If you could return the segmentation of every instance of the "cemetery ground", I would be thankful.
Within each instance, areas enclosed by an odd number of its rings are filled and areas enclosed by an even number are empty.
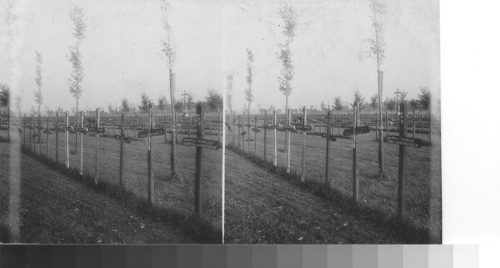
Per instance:
[[[172,179],[170,175],[170,145],[166,143],[164,136],[154,137],[153,142],[153,169],[155,182],[154,209],[147,207],[147,142],[138,138],[129,144],[125,143],[125,161],[122,190],[119,186],[118,178],[120,162],[120,141],[107,137],[99,137],[98,186],[94,186],[95,150],[97,138],[91,135],[84,135],[84,176],[79,176],[78,169],[80,164],[79,153],[69,155],[70,161],[70,170],[64,169],[65,153],[65,132],[59,132],[59,165],[55,164],[55,130],[48,138],[48,156],[47,152],[47,136],[42,133],[41,157],[38,143],[34,152],[29,152],[29,141],[27,137],[23,157],[23,165],[36,182],[50,181],[43,173],[37,171],[40,166],[37,161],[41,161],[56,170],[60,175],[59,180],[39,186],[51,195],[59,196],[59,200],[72,197],[61,184],[68,185],[67,181],[78,182],[82,190],[81,195],[100,196],[95,202],[89,198],[84,207],[99,212],[95,218],[87,217],[88,225],[98,230],[103,230],[104,236],[100,239],[104,242],[132,243],[220,243],[222,238],[221,191],[222,156],[220,151],[204,150],[207,157],[203,164],[206,168],[202,182],[202,205],[204,213],[200,221],[193,216],[194,197],[195,147],[177,145],[177,173],[180,178]],[[151,230],[136,230],[150,233],[142,236],[135,235],[134,230],[129,227],[128,222],[138,223],[141,218],[147,219],[138,226]],[[50,241],[64,241],[55,227],[48,229],[56,231]],[[75,134],[70,132],[69,137],[70,151],[74,150]],[[41,196],[37,197],[37,191],[33,191],[32,198],[40,198],[40,202],[52,202]],[[72,240],[71,243],[92,243],[95,236],[88,240]],[[98,215],[117,219],[112,222],[107,221],[101,222]],[[60,218],[59,213],[54,209],[49,217]],[[112,236],[114,229],[125,233],[121,236]],[[113,212],[114,208],[119,209],[120,205],[127,213]],[[23,176],[23,184],[30,179]],[[67,200],[70,204],[78,201]],[[164,233],[165,237],[157,237]],[[121,227],[120,220],[124,220]],[[166,230],[173,230],[169,234]],[[34,184],[33,189],[39,184]],[[75,199],[80,198],[76,194]],[[16,130],[13,134],[18,135]]]
[[[399,221],[396,216],[398,188],[398,145],[385,143],[384,148],[386,178],[378,178],[378,144],[375,140],[375,133],[358,134],[359,200],[357,206],[352,200],[352,138],[339,138],[330,144],[330,182],[325,187],[326,149],[326,138],[310,135],[306,136],[306,170],[305,183],[301,183],[302,133],[291,133],[291,174],[286,174],[285,131],[277,131],[278,167],[273,166],[273,130],[267,130],[267,161],[264,161],[263,128],[257,135],[257,153],[255,153],[254,132],[250,132],[250,147],[246,142],[248,135],[245,136],[245,151],[238,147],[237,136],[233,147],[231,132],[226,133],[226,163],[225,183],[226,187],[225,212],[225,242],[232,243],[441,243],[441,157],[439,137],[433,137],[433,146],[424,146],[420,148],[408,148],[408,169],[405,220]],[[414,137],[426,139],[424,134],[418,134]],[[338,133],[335,127],[333,133]]]

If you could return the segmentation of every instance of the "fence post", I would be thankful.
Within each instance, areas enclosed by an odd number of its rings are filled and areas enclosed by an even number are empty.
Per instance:
[[[56,113],[55,128],[54,126],[55,130],[56,142],[56,146],[55,153],[56,163],[59,164],[59,146],[58,147],[59,141],[59,134],[58,136],[59,128],[58,126],[59,114],[57,110]]]
[[[124,152],[124,139],[123,141],[124,133],[124,115],[122,112],[121,117],[121,131],[120,133],[122,138],[120,140],[120,159],[119,178],[119,183],[122,188],[123,188],[123,178],[125,161]],[[148,124],[151,124],[151,116],[149,113],[148,118]],[[148,159],[148,170],[149,168],[149,157]],[[150,131],[150,125],[148,125],[149,129],[148,131]],[[149,141],[148,139],[148,149],[149,147]],[[149,153],[149,148],[148,151]]]
[[[287,166],[286,171],[288,173],[290,173],[290,161],[291,157],[290,152],[290,143],[291,145],[290,139],[291,137],[289,128],[288,130],[287,128],[286,135],[287,140],[286,143]],[[286,123],[287,121],[287,127],[290,127],[291,123],[291,113],[289,108],[287,111],[287,118]]]
[[[7,120],[7,138],[10,142],[11,138],[11,117],[12,117],[11,113],[10,104],[7,105],[8,112],[7,117],[8,115]]]
[[[41,134],[42,124],[41,119],[41,115],[39,112],[38,117],[38,142],[39,154],[41,157],[42,153],[42,145]]]
[[[49,118],[47,115],[46,122],[46,132],[47,130],[46,135],[47,139],[46,146],[46,154],[48,159],[49,157]]]
[[[218,129],[218,141],[221,142],[221,129],[224,128],[223,120],[221,115],[223,114],[220,111],[218,114],[218,121],[216,125]]]
[[[406,180],[407,156],[406,145],[399,145],[399,160],[398,183],[398,209],[397,213],[399,219],[403,219],[405,210]],[[405,138],[407,129],[406,126],[406,116],[407,112],[405,104],[401,102],[400,107],[401,112],[399,120],[399,134],[400,138]]]
[[[415,110],[413,110],[412,115],[413,132],[413,138],[415,138],[416,126]]]
[[[171,106],[172,116],[172,134],[171,141],[172,139],[171,152],[171,175],[173,179],[177,176],[176,167],[176,152],[177,134],[176,117],[174,103],[175,105],[174,91],[175,93],[175,75],[176,74],[172,73],[172,69],[169,70],[170,78],[170,89],[172,108]]]
[[[273,148],[274,152],[274,161],[273,161],[275,168],[277,165],[277,133],[276,122],[277,124],[276,110],[273,110],[273,132],[274,136],[273,140],[274,140],[273,144],[274,144]]]
[[[250,115],[250,110],[248,111],[247,126],[247,137],[248,137],[247,142],[247,146],[249,153],[250,151],[250,138],[251,134],[250,129],[250,119],[251,113]]]
[[[66,166],[69,170],[70,165],[69,167],[69,115],[67,111],[66,113],[66,134],[65,145],[65,149],[66,158],[65,160]]]
[[[306,166],[305,159],[306,141],[306,131],[307,117],[306,108],[304,105],[303,110],[303,118],[302,122],[303,132],[302,153],[302,170],[301,181],[304,182],[305,182],[305,164]]]
[[[255,131],[254,136],[254,146],[255,154],[257,157],[257,121],[258,119],[256,114],[254,124]]]
[[[263,128],[264,136],[264,159],[266,162],[267,158],[267,110],[265,110],[264,113],[264,130]]]
[[[203,148],[197,146],[196,151],[196,160],[195,183],[195,195],[194,214],[198,219],[202,217],[202,206],[201,189],[202,167],[203,152]],[[204,130],[203,128],[204,114],[202,110],[202,106],[199,104],[197,107],[197,113],[200,119],[199,124],[197,127],[197,139],[200,140],[204,138]]]
[[[431,108],[429,104],[429,124],[428,122],[429,128],[429,144],[431,144],[432,127],[432,119]]]
[[[99,143],[99,138],[100,134],[99,133],[100,121],[100,117],[99,108],[97,108],[96,111],[96,139],[95,158],[95,173],[94,171],[95,176],[94,177],[94,182],[96,186],[98,183],[98,161]],[[135,134],[135,129],[134,132]]]
[[[26,129],[25,131],[26,127],[26,114],[24,114],[23,129],[23,143],[22,143],[24,150],[25,148],[25,143]]]
[[[32,116],[30,116],[30,120],[29,135],[29,145],[30,151],[33,151],[32,144],[33,137],[32,136],[32,131],[33,127],[32,120]]]
[[[241,149],[241,115],[239,115],[238,118],[238,123],[239,121],[238,126],[238,148]]]
[[[84,152],[83,143],[83,131],[81,131],[80,134],[80,139],[81,137],[80,144],[80,175],[83,175],[83,150]],[[84,116],[83,111],[80,112],[81,116],[81,120],[80,127],[83,129]]]
[[[358,177],[357,156],[357,139],[356,130],[358,122],[358,103],[354,102],[353,117],[353,200],[356,204],[358,201],[358,190],[359,186]]]
[[[149,104],[148,121],[148,175],[148,203],[150,207],[152,207],[154,199],[154,191],[153,164],[152,143],[153,138],[151,135],[152,123],[153,125],[152,118],[152,104]],[[172,140],[172,143],[175,143],[175,140]],[[123,121],[123,113],[122,115],[122,123]],[[123,145],[123,140],[122,142],[122,147]]]
[[[235,140],[236,124],[236,118],[235,111],[233,111],[232,122],[233,122],[232,127],[233,125],[232,132],[232,145],[234,148],[235,144]]]
[[[326,164],[325,181],[325,185],[329,185],[329,176],[330,170],[329,166],[330,162],[330,141],[329,143],[330,138],[330,134],[329,129],[327,129],[326,146]],[[327,119],[327,124],[329,124],[331,120],[331,112],[332,111],[328,110]]]

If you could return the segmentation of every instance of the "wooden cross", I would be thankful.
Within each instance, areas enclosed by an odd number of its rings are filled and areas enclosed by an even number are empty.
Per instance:
[[[398,115],[400,111],[399,110],[399,106],[398,104],[399,100],[399,96],[402,92],[397,89],[396,92],[393,93],[396,94],[396,107],[397,113]]]

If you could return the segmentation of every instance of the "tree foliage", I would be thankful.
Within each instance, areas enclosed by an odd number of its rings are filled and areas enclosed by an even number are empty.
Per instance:
[[[161,55],[164,59],[170,69],[172,69],[175,64],[176,60],[176,46],[173,37],[173,31],[169,21],[170,14],[170,6],[165,0],[161,0],[160,3],[162,15],[162,24],[164,32],[164,36],[160,40],[162,48],[161,49],[162,53]]]
[[[282,68],[278,79],[279,85],[279,90],[287,97],[291,94],[292,90],[291,82],[293,78],[294,74],[294,66],[291,58],[292,54],[290,49],[290,45],[295,35],[295,31],[297,23],[297,14],[294,8],[286,3],[285,3],[279,12],[280,15],[283,21],[282,28],[282,33],[285,38],[284,42],[279,44],[278,46],[280,50],[278,54],[278,58],[282,64]]]
[[[223,101],[222,96],[217,93],[214,89],[209,89],[208,92],[207,96],[205,98],[207,105],[210,111],[217,112],[218,112],[222,111],[223,105]]]
[[[254,56],[252,51],[248,49],[247,50],[247,73],[246,78],[247,86],[244,91],[246,101],[248,102],[248,109],[250,109],[250,106],[254,99],[254,97],[252,91],[253,77],[253,73],[254,65],[253,67]]]
[[[369,52],[370,57],[374,60],[377,65],[377,67],[379,70],[382,64],[385,58],[385,43],[383,37],[383,27],[379,20],[380,16],[385,13],[385,5],[383,2],[379,2],[379,0],[372,0],[371,6],[372,10],[372,26],[374,31],[373,33],[373,37],[367,40],[370,45],[369,49],[370,53]]]
[[[167,108],[168,103],[167,100],[166,96],[162,96],[158,98],[158,101],[157,108],[162,111],[165,111]]]
[[[10,89],[8,85],[0,83],[0,106],[8,106],[10,101]]]
[[[122,98],[121,105],[121,109],[123,113],[129,113],[130,111],[130,107],[129,102],[125,97],[123,100]]]
[[[43,105],[43,99],[41,90],[42,86],[42,70],[43,58],[40,52],[36,51],[35,50],[36,57],[36,61],[35,80],[36,88],[34,94],[35,98],[35,102],[39,105]]]
[[[396,102],[395,98],[388,98],[388,96],[384,102],[385,105],[387,110],[392,111],[396,110]]]
[[[153,103],[152,101],[146,93],[142,93],[141,96],[141,100],[140,105],[139,107],[142,112],[147,113],[149,110],[149,105]]]
[[[335,96],[334,103],[334,109],[337,111],[342,111],[344,107],[343,106],[343,102],[341,97],[337,96],[336,98]]]
[[[361,110],[365,108],[366,107],[366,103],[364,98],[359,91],[360,90],[356,90],[354,94],[354,102],[358,104],[359,110]]]
[[[375,109],[373,110],[377,109],[378,105],[378,94],[376,94],[370,98],[370,105],[369,105],[371,109]]]
[[[430,91],[428,87],[421,87],[420,90],[420,94],[418,95],[420,107],[423,109],[429,109],[430,105],[430,100],[431,102],[430,95]]]
[[[73,69],[69,79],[70,93],[78,100],[82,93],[81,83],[84,77],[84,73],[81,58],[80,46],[85,36],[86,27],[85,16],[83,9],[79,6],[75,5],[70,13],[70,17],[74,25],[72,36],[76,38],[76,43],[72,46],[70,46],[70,51],[69,60],[71,63]]]

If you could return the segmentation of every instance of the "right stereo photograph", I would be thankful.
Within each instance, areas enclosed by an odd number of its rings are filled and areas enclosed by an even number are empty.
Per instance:
[[[267,1],[242,1],[224,4],[223,39],[224,52],[225,152],[224,244],[440,244],[442,240],[441,140],[439,35],[439,2],[434,0],[412,1],[408,0],[318,1],[285,2]]]

